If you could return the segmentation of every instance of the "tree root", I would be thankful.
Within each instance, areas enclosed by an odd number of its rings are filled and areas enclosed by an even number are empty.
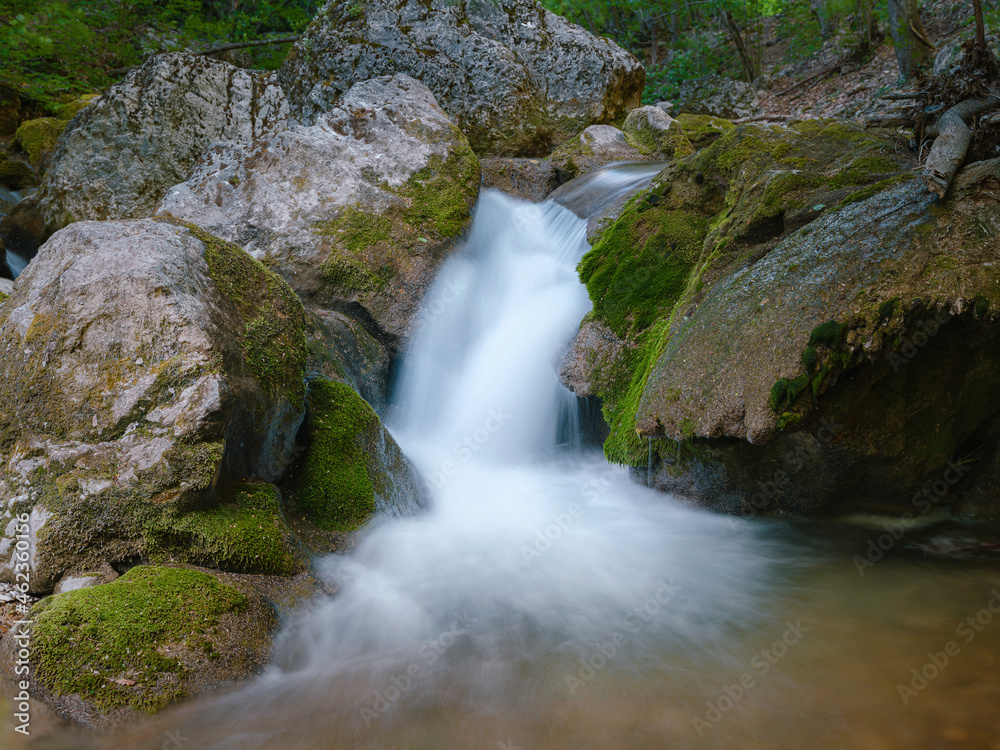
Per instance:
[[[973,132],[968,126],[968,122],[978,115],[1000,106],[1000,98],[990,97],[983,99],[974,99],[966,100],[952,107],[944,113],[933,127],[928,129],[928,135],[936,137],[924,165],[923,181],[928,190],[940,200],[944,198],[956,174],[962,165],[972,140]]]

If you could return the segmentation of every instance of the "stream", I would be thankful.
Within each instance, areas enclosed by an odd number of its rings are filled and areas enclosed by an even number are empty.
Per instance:
[[[321,574],[340,591],[309,606],[283,626],[269,671],[242,688],[190,700],[111,735],[95,735],[42,715],[33,723],[33,736],[15,747],[257,750],[265,748],[481,748],[485,750],[611,748],[996,748],[1000,689],[1000,569],[983,561],[931,559],[903,538],[871,553],[884,530],[876,518],[854,523],[735,518],[715,515],[632,483],[625,469],[608,465],[599,450],[580,444],[576,398],[557,381],[558,362],[591,305],[574,269],[587,247],[584,221],[557,203],[529,204],[488,189],[482,193],[467,244],[444,264],[419,313],[417,334],[402,363],[386,424],[432,488],[429,511],[373,523],[350,555],[324,558]],[[0,698],[0,747],[11,736],[9,699]]]

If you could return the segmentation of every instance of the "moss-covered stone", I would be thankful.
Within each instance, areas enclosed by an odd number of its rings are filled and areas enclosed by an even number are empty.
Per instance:
[[[735,128],[733,124],[728,120],[707,115],[698,115],[687,113],[681,113],[675,119],[690,142],[697,151],[709,146],[721,136]]]
[[[305,517],[321,529],[335,531],[354,531],[375,514],[375,486],[362,448],[361,437],[363,433],[379,426],[378,417],[368,404],[347,385],[322,378],[310,379],[308,396],[309,412],[307,424],[309,447],[297,476],[297,504]]]
[[[34,675],[42,687],[56,696],[76,695],[102,710],[124,707],[153,712],[186,694],[185,681],[191,671],[192,653],[208,660],[247,645],[246,633],[221,631],[223,617],[245,613],[249,600],[236,589],[203,572],[187,569],[142,566],[133,568],[112,583],[64,593],[43,600],[32,609],[32,658]]]
[[[164,557],[232,572],[288,576],[302,570],[304,566],[302,553],[283,518],[280,506],[280,492],[272,485],[252,480],[240,482],[220,493],[224,501],[210,509],[179,512],[175,508],[165,509],[150,525],[146,533],[147,552],[155,557]]]
[[[91,104],[95,99],[99,98],[99,94],[86,94],[63,104],[56,108],[56,118],[63,121],[69,121],[78,113]]]
[[[66,121],[50,117],[25,121],[18,128],[14,137],[13,144],[20,147],[27,155],[30,162],[37,167],[42,161],[44,156],[53,151],[58,138],[66,127]]]
[[[21,190],[27,187],[33,187],[38,185],[40,178],[33,168],[27,163],[18,159],[8,158],[0,156],[0,184],[11,190]]]
[[[688,128],[713,128],[720,131],[712,145],[672,163],[647,189],[631,199],[616,222],[605,229],[578,267],[594,305],[594,314],[627,342],[617,362],[605,368],[610,372],[625,369],[631,373],[596,384],[612,431],[604,449],[611,460],[633,464],[644,463],[648,446],[635,436],[635,411],[651,369],[674,332],[722,278],[764,257],[782,239],[827,213],[849,204],[851,195],[910,179],[910,156],[899,154],[890,142],[853,126],[823,121],[803,123],[786,128],[732,125],[726,121],[684,116],[675,121]],[[774,402],[781,410],[807,392],[815,382],[791,377]],[[695,414],[686,414],[671,426],[670,438],[687,440],[679,425],[682,418],[699,422]],[[815,365],[828,375],[833,364],[831,354]]]

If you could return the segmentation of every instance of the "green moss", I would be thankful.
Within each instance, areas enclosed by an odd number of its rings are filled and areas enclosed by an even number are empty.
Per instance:
[[[403,219],[415,229],[429,229],[443,238],[455,237],[464,229],[470,217],[471,207],[469,185],[479,180],[479,163],[471,149],[457,149],[445,161],[436,155],[432,156],[427,166],[416,173],[399,192],[410,200],[410,207],[404,211]]]
[[[302,406],[305,388],[304,383],[306,353],[304,312],[300,300],[282,279],[239,247],[211,235],[196,225],[167,218],[160,218],[156,220],[184,227],[203,243],[210,275],[217,288],[232,303],[243,322],[239,343],[245,355],[247,365],[266,393],[273,398],[286,397],[297,409]]]
[[[808,342],[808,346],[825,345],[831,347],[835,347],[839,342],[842,334],[846,327],[846,324],[839,324],[833,319],[815,327],[811,333]]]
[[[772,386],[769,396],[769,402],[771,409],[776,411],[785,400],[789,381],[785,378],[780,378]]]
[[[69,592],[45,599],[32,609],[32,654],[34,673],[42,685],[58,695],[78,694],[103,710],[124,706],[151,712],[184,695],[185,666],[176,658],[166,654],[166,648],[191,647],[205,639],[204,633],[213,630],[222,614],[243,612],[249,602],[237,590],[204,573],[186,569],[141,566],[133,568],[113,583]]]
[[[335,236],[349,252],[355,253],[379,242],[389,240],[392,228],[391,221],[386,217],[359,209],[357,205],[346,206],[336,219],[317,223],[313,229],[319,234]]]
[[[989,301],[986,297],[980,296],[974,301],[974,309],[976,317],[981,319],[985,317],[989,311]]]
[[[364,524],[375,512],[375,488],[358,435],[378,426],[378,417],[369,405],[347,385],[317,377],[310,380],[307,400],[309,408],[308,425],[309,446],[298,477],[298,503],[308,520],[324,530],[352,531]]]
[[[23,122],[18,128],[14,137],[13,143],[21,147],[33,164],[37,164],[45,153],[52,151],[55,147],[57,139],[66,127],[67,122],[54,118],[41,118]]]
[[[38,186],[40,177],[30,165],[22,161],[0,157],[0,184],[11,190],[20,190],[26,187]]]
[[[802,353],[801,360],[803,365],[807,371],[811,371],[816,365],[818,357],[816,350],[811,346],[807,346]]]
[[[707,226],[705,218],[693,212],[654,208],[644,210],[641,197],[628,205],[617,222],[608,229],[581,261],[578,271],[594,303],[594,311],[619,335],[644,330],[659,317],[669,312],[686,287],[689,275],[700,253]]]
[[[2,305],[8,298],[9,300],[9,295],[6,294],[2,292],[0,292],[0,305]]]
[[[278,490],[272,485],[256,481],[245,481],[226,492],[226,502],[212,509],[181,513],[166,513],[153,524],[150,530],[151,547],[180,560],[234,572],[280,575],[291,575],[302,569],[302,564],[293,552],[294,543],[280,511]]]
[[[90,104],[90,100],[77,99],[57,107],[55,112],[57,119],[64,121],[69,121],[78,113]]]
[[[683,131],[695,149],[701,149],[710,145],[722,135],[734,129],[733,123],[727,120],[706,115],[696,115],[683,113],[674,118],[680,125]]]
[[[883,324],[889,321],[892,317],[898,305],[898,298],[894,298],[894,299],[884,302],[879,306],[878,313],[878,322]]]

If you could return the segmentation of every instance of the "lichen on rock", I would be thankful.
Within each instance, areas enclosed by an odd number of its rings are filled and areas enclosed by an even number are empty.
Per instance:
[[[304,411],[305,341],[303,311],[296,297],[278,277],[240,250],[197,229],[151,220],[123,222],[80,222],[54,235],[21,276],[13,294],[0,310],[0,439],[5,461],[0,466],[0,496],[8,514],[32,513],[32,587],[47,592],[65,571],[89,569],[162,551],[156,535],[170,521],[192,511],[208,511],[232,501],[220,492],[226,481],[250,476],[275,481],[289,464]],[[0,574],[9,580],[13,573],[9,532],[0,542]]]
[[[204,157],[187,181],[172,188],[163,199],[158,213],[190,221],[241,246],[283,276],[310,308],[324,310],[361,306],[385,343],[397,348],[409,335],[412,316],[433,272],[468,223],[481,181],[478,162],[464,137],[442,111],[426,87],[406,75],[375,78],[353,86],[336,107],[319,118],[314,126],[295,126],[249,149],[233,143],[216,144]]]

